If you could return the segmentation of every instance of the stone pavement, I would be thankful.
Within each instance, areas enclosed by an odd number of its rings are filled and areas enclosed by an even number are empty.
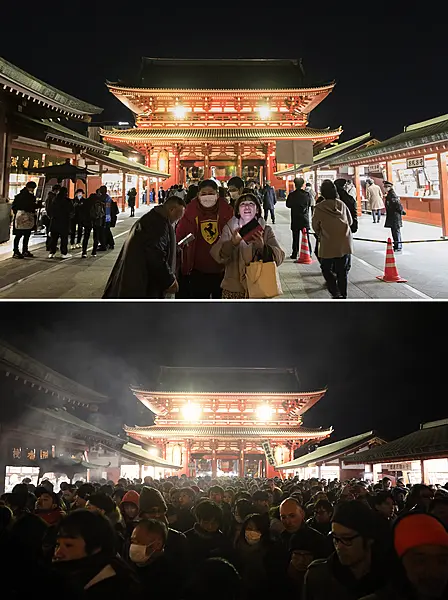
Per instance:
[[[388,233],[382,224],[374,225],[369,216],[363,216],[360,221],[360,228],[355,237],[355,254],[353,258],[348,294],[350,299],[390,299],[399,300],[414,299],[448,298],[448,242],[442,241],[405,244],[403,252],[396,257],[400,275],[408,280],[408,284],[386,284],[377,280],[375,276],[383,274]],[[134,222],[126,213],[120,215],[114,234],[117,243],[113,251],[98,254],[96,258],[81,259],[81,251],[75,251],[73,258],[62,262],[59,258],[49,260],[43,243],[33,246],[34,259],[18,261],[10,258],[10,249],[2,254],[0,246],[0,299],[97,299],[101,297],[110,272],[128,232]],[[277,206],[277,221],[274,227],[277,236],[288,257],[279,269],[284,293],[283,300],[300,299],[329,300],[317,260],[311,265],[298,265],[288,258],[291,252],[291,233],[289,227],[289,210],[281,202]],[[439,228],[406,222],[403,229],[403,240],[440,239],[441,233]],[[147,207],[137,210],[137,216],[141,216],[146,211]]]

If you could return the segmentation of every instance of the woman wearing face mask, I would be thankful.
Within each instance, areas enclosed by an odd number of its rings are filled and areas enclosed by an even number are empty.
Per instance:
[[[142,586],[143,593],[147,593],[148,597],[163,597],[166,593],[166,587],[167,583],[172,577],[178,566],[170,563],[165,554],[164,550],[167,538],[167,527],[163,522],[152,519],[142,519],[133,530],[129,550],[129,559],[133,565],[137,576]],[[181,586],[173,586],[170,590],[170,597],[177,598],[179,592],[175,592]]]
[[[266,253],[273,259],[278,267],[282,264],[285,257],[285,253],[280,246],[271,227],[267,225],[261,216],[261,206],[257,197],[251,193],[245,193],[235,201],[235,215],[226,225],[219,240],[212,249],[211,253],[215,260],[225,265],[225,274],[221,285],[223,299],[242,299],[247,298],[247,286],[245,280],[245,274],[247,265],[258,258],[262,260]],[[242,227],[256,218],[263,231],[255,232],[249,239],[243,240],[239,233]]]
[[[252,598],[264,598],[269,596],[269,583],[268,576],[269,564],[271,560],[272,545],[269,535],[269,519],[267,515],[251,514],[246,517],[243,523],[240,534],[235,545],[235,555],[234,564],[241,576],[244,592],[243,597]]]
[[[193,234],[195,239],[182,249],[181,266],[181,271],[184,278],[188,278],[189,292],[189,297],[196,299],[221,299],[221,284],[224,272],[223,264],[216,261],[211,254],[211,250],[218,240],[225,225],[232,216],[233,212],[232,208],[224,198],[218,198],[218,186],[214,180],[204,180],[199,183],[197,197],[188,204],[183,217],[177,226],[176,235],[178,242],[189,234]]]

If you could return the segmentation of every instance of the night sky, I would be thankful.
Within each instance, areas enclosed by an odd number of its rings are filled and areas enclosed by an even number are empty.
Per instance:
[[[77,3],[29,3],[30,11],[25,11],[26,3],[8,3],[2,7],[0,26],[0,55],[38,77],[80,98],[105,108],[103,120],[128,120],[131,114],[106,90],[105,81],[132,80],[137,76],[141,56],[187,58],[303,58],[308,84],[319,84],[337,80],[336,91],[311,115],[311,125],[319,128],[344,126],[344,140],[368,132],[381,139],[400,133],[405,125],[446,114],[446,60],[448,45],[445,22],[432,10],[426,16],[424,5],[408,2],[405,7],[375,3],[363,6],[367,16],[346,15],[340,3],[332,10],[322,3],[294,3],[294,8],[285,4],[271,4],[271,12],[265,14],[260,6],[252,2],[233,4],[211,3],[205,5],[135,2],[129,4],[97,3],[77,9]]]
[[[304,424],[311,427],[334,426],[334,440],[376,429],[381,436],[391,439],[416,429],[423,422],[447,417],[446,388],[446,355],[442,345],[447,336],[446,303],[286,303],[280,302],[258,303],[72,303],[4,303],[0,323],[2,338],[60,372],[112,398],[111,409],[116,419],[129,425],[144,424],[136,410],[144,410],[128,389],[131,384],[149,384],[155,368],[161,365],[186,366],[280,366],[297,367],[303,392],[328,387],[328,394],[304,416]]]

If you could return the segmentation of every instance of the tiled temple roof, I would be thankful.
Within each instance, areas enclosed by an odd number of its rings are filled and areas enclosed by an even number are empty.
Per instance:
[[[126,130],[115,129],[111,130],[101,130],[101,134],[104,138],[116,141],[143,142],[147,140],[196,140],[227,141],[232,142],[252,140],[256,141],[265,140],[290,139],[322,139],[340,136],[341,129],[317,129],[305,127],[301,128],[230,128],[224,127],[218,128],[202,127],[180,128],[157,128],[153,127],[147,128],[140,127]]]
[[[357,464],[419,460],[429,458],[448,457],[448,420],[438,422],[430,423],[423,425],[421,429],[383,445],[376,447],[372,449],[346,458],[344,462]]]
[[[277,468],[286,470],[304,467],[312,463],[319,463],[327,461],[331,458],[335,458],[347,451],[355,448],[361,444],[365,445],[369,441],[376,437],[374,431],[371,431],[322,446],[318,448],[314,451],[287,463],[278,466]]]
[[[322,438],[326,437],[332,433],[332,428],[325,430],[321,428],[315,429],[303,427],[272,427],[249,426],[245,425],[239,426],[218,426],[186,425],[184,426],[165,426],[131,427],[125,426],[125,431],[131,435],[144,436],[148,438],[167,438],[176,436],[187,437],[228,438],[240,437],[261,439],[265,438],[276,438],[276,437],[296,439]]]
[[[104,109],[78,99],[38,79],[4,59],[0,56],[0,84],[5,89],[11,89],[24,96],[49,106],[60,112],[77,116],[82,116],[100,114]]]

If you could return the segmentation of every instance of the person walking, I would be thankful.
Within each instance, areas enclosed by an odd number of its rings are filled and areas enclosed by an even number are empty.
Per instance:
[[[400,200],[395,191],[391,182],[385,181],[384,186],[387,193],[385,201],[386,214],[385,227],[391,229],[391,231],[394,243],[394,251],[398,252],[402,250],[402,239],[401,235],[402,219],[402,215],[406,215]]]
[[[185,210],[185,202],[177,196],[172,196],[162,206],[156,207],[142,217],[134,224],[115,264],[104,291],[103,298],[139,299],[148,298],[164,298],[166,294],[174,294],[179,290],[175,275],[176,249],[175,231],[173,225],[182,218]]]
[[[13,232],[14,236],[13,251],[13,258],[22,259],[25,257],[32,258],[33,254],[29,251],[28,246],[31,233],[35,227],[36,223],[36,200],[34,194],[36,187],[36,182],[29,181],[26,185],[16,196],[12,204],[13,220]],[[23,238],[22,253],[19,249],[19,246],[21,238]]]
[[[266,181],[262,196],[262,200],[264,212],[264,219],[267,223],[268,212],[271,217],[272,224],[275,224],[275,205],[277,201],[276,196],[275,189],[270,185],[270,181]]]
[[[306,229],[307,233],[309,250],[311,255],[310,233],[309,235],[310,223],[309,217],[311,202],[311,196],[304,188],[305,183],[303,178],[294,179],[295,191],[289,194],[285,206],[291,210],[292,251],[290,258],[294,260],[297,259],[301,230]]]
[[[130,207],[131,211],[130,217],[134,217],[135,215],[135,209],[137,192],[135,188],[134,187],[129,190],[127,195],[128,197],[128,206]]]
[[[351,264],[351,256],[353,250],[351,226],[353,222],[350,212],[342,200],[338,199],[337,189],[331,180],[325,180],[321,187],[321,193],[324,199],[316,205],[312,220],[312,225],[319,242],[318,250],[322,273],[325,279],[328,289],[333,299],[347,298],[348,274]]]
[[[117,205],[110,196],[107,191],[107,187],[103,185],[99,189],[99,195],[101,200],[104,204],[104,211],[105,215],[103,225],[100,231],[100,246],[98,247],[98,251],[105,251],[109,249],[114,249],[114,239],[111,230],[111,228],[115,226],[116,220],[119,210]]]
[[[367,185],[367,198],[372,214],[373,219],[373,223],[380,223],[381,214],[384,207],[383,195],[380,187],[376,184],[369,178],[366,183]]]
[[[339,199],[345,204],[349,211],[352,219],[352,223],[350,228],[353,234],[358,231],[358,225],[357,202],[356,198],[347,192],[346,188],[347,182],[345,179],[342,178],[335,180],[334,184],[336,187]]]
[[[158,202],[159,204],[163,204],[165,200],[166,196],[166,193],[162,186],[161,186],[158,191]]]
[[[50,220],[51,244],[49,258],[54,258],[57,250],[57,245],[60,237],[61,256],[63,260],[72,257],[68,252],[68,241],[70,229],[70,221],[73,215],[74,209],[72,201],[68,196],[68,191],[66,187],[61,187],[50,208]]]
[[[99,237],[101,228],[104,218],[104,205],[97,194],[90,194],[89,198],[85,199],[80,207],[79,218],[84,230],[84,234],[82,242],[82,258],[87,258],[87,250],[91,232],[93,231],[93,243],[92,256],[96,256],[99,242]]]
[[[310,201],[311,215],[314,211],[314,209],[316,202],[316,193],[311,183],[307,182],[305,188],[305,190],[310,196],[311,203]]]

